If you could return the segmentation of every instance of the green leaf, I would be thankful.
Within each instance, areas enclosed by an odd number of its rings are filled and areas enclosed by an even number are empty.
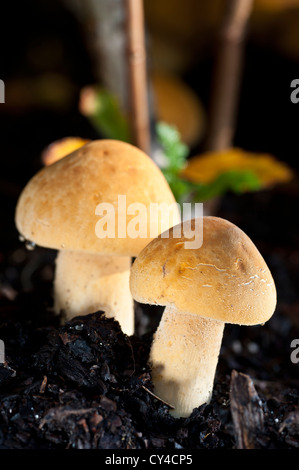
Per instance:
[[[158,140],[163,149],[164,154],[167,159],[168,163],[167,168],[169,169],[171,168],[174,172],[182,169],[186,163],[186,159],[189,153],[189,148],[181,140],[180,134],[174,126],[171,126],[163,122],[159,122],[156,126],[156,131]]]
[[[97,90],[96,101],[96,112],[90,117],[91,121],[96,128],[98,128],[103,135],[108,138],[119,140],[127,142],[131,142],[131,138],[127,121],[123,114],[116,96],[110,92],[104,89]]]
[[[177,202],[181,203],[187,200],[192,184],[182,179],[179,175],[180,172],[186,164],[186,160],[190,149],[181,141],[180,135],[176,128],[160,121],[156,126],[156,132],[158,141],[162,147],[163,153],[166,158],[166,166],[162,170],[165,177],[168,182],[171,189]]]
[[[180,178],[177,173],[174,172],[170,169],[164,168],[162,171],[172,191],[177,202],[182,203],[187,201],[189,195],[192,191],[194,186],[193,183],[191,183]]]
[[[261,183],[258,177],[253,171],[243,170],[233,170],[227,171],[221,174],[213,181],[207,184],[193,183],[183,179],[180,175],[181,170],[184,168],[189,151],[188,147],[181,141],[180,134],[174,127],[159,121],[156,127],[157,137],[166,158],[166,165],[162,171],[172,191],[177,202],[181,204],[186,201],[201,202],[220,196],[230,191],[238,194],[248,191],[254,191],[261,188]]]
[[[261,188],[261,182],[255,173],[251,171],[231,170],[219,175],[215,180],[208,184],[204,184],[200,185],[194,184],[194,189],[193,200],[201,201],[201,202],[224,194],[230,191],[238,194],[249,191],[255,191]]]

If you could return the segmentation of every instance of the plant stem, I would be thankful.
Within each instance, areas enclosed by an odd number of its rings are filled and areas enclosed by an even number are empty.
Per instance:
[[[92,57],[95,76],[98,81],[103,87],[116,96],[122,110],[126,115],[129,106],[127,92],[128,85],[127,81],[126,72],[125,43],[126,38],[125,29],[125,12],[123,0],[80,0],[80,8],[77,14],[80,20],[85,17],[84,23],[85,27],[86,40]],[[73,0],[68,1],[74,6]]]
[[[244,39],[247,26],[252,8],[253,0],[227,0],[226,7],[226,11],[219,37],[218,52],[213,73],[212,96],[210,110],[210,124],[206,144],[206,150],[210,151],[215,150],[215,151],[229,148],[232,144],[235,129],[236,115],[239,93],[242,64],[243,59]]]
[[[131,103],[131,125],[132,133],[135,145],[148,154],[150,150],[149,115],[148,106],[146,64],[145,33],[144,32],[144,21],[143,0],[125,0],[127,19],[126,17],[127,29],[127,52],[129,75],[130,103]]]

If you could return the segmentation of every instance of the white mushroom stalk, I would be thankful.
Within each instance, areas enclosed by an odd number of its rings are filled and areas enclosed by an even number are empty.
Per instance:
[[[152,368],[152,378],[155,385],[155,392],[159,397],[175,407],[170,413],[174,418],[188,417],[195,408],[210,401],[212,393],[215,373],[223,335],[224,323],[217,320],[206,319],[193,314],[180,312],[174,307],[166,307],[152,344],[150,359],[150,364]]]
[[[58,315],[61,311],[66,321],[78,315],[83,315],[102,310],[108,318],[114,318],[119,322],[124,333],[130,336],[134,334],[134,306],[129,287],[129,279],[131,263],[131,258],[126,256],[106,256],[93,253],[89,253],[78,251],[65,250],[59,252],[56,259],[56,267],[54,283],[54,310]]]

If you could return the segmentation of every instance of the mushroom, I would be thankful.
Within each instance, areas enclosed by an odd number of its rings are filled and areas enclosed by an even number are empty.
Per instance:
[[[54,309],[56,313],[63,312],[66,319],[104,309],[107,317],[115,317],[126,334],[131,335],[134,331],[134,318],[133,301],[129,288],[129,278],[131,263],[131,257],[135,257],[150,240],[180,220],[179,210],[169,186],[160,170],[146,154],[132,145],[120,141],[108,140],[98,140],[89,143],[62,159],[42,169],[31,179],[22,192],[17,203],[15,220],[17,228],[24,238],[40,246],[59,250],[56,260],[56,269],[54,283]],[[115,210],[115,236],[100,238],[96,232],[96,225],[99,220],[96,209],[101,203],[108,204]],[[128,234],[127,225],[134,222],[134,214],[128,214],[127,207],[137,202],[146,208],[147,230],[144,237],[131,238]],[[175,209],[169,214],[161,209],[156,220],[150,220],[150,203],[161,203]],[[124,230],[119,236],[119,222],[121,215],[125,223]],[[119,196],[126,196],[126,206],[119,207]]]
[[[215,374],[225,323],[244,325],[264,324],[272,315],[276,305],[276,290],[272,276],[263,258],[253,243],[245,233],[229,221],[215,217],[203,217],[203,242],[200,248],[187,248],[186,242],[191,238],[199,219],[182,222],[180,226],[181,236],[176,238],[174,228],[169,231],[169,238],[163,238],[163,234],[154,239],[140,253],[131,268],[130,285],[132,296],[139,302],[166,306],[159,325],[155,334],[150,354],[150,361],[152,368],[152,377],[156,395],[175,407],[170,413],[175,417],[188,417],[196,407],[208,402],[211,398]]]

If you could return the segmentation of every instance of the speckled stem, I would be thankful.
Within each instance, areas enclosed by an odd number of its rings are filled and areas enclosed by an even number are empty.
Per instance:
[[[215,373],[225,324],[221,321],[202,318],[201,316],[180,312],[173,307],[166,307],[153,341],[150,357],[150,361],[152,368],[152,376],[156,395],[176,408],[169,412],[176,418],[189,416],[194,408],[210,401],[212,392]]]
[[[77,251],[70,251],[67,250],[59,252],[56,260],[56,268],[54,284],[54,309],[57,314],[62,311],[66,319],[68,320],[78,315],[83,315],[95,312],[99,310],[103,310],[108,318],[113,317],[119,322],[122,329],[126,334],[131,335],[134,333],[134,309],[133,300],[129,288],[129,280],[131,261],[131,257],[104,256]]]

